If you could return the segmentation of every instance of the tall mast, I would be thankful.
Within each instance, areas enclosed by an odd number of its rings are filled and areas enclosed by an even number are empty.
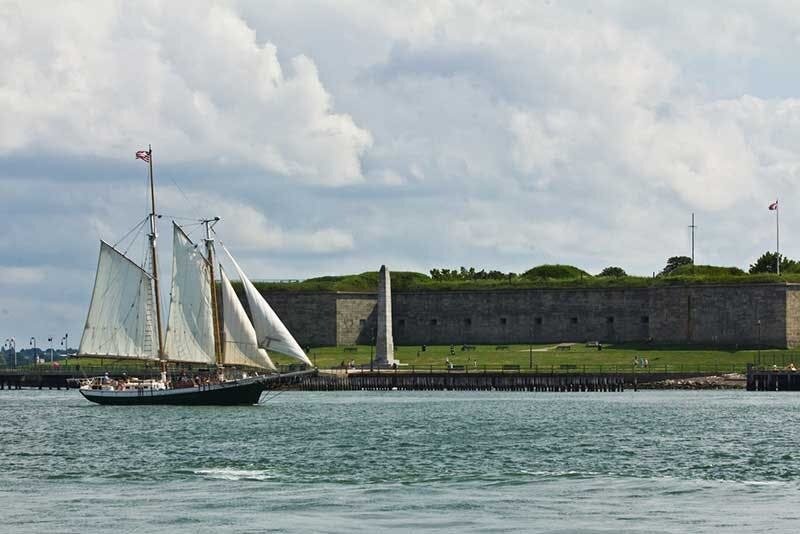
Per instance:
[[[775,203],[776,221],[776,272],[779,277],[780,275],[780,266],[781,262],[779,242],[779,208],[778,201],[777,198]]]
[[[689,227],[691,230],[691,255],[692,273],[694,273],[695,257],[695,231],[697,227],[695,223],[694,213],[692,213],[691,221],[691,225]]]
[[[211,230],[214,224],[220,220],[219,216],[214,218],[202,220],[206,231],[205,241],[207,254],[207,258],[210,267],[211,289],[211,298],[214,340],[215,357],[218,368],[223,366],[223,355],[221,347],[221,339],[217,300],[217,296],[214,266],[215,264],[213,238],[211,234]]]
[[[151,200],[151,212],[150,216],[151,232],[149,236],[152,261],[152,273],[154,289],[157,327],[158,343],[159,348],[158,355],[161,362],[162,371],[166,371],[166,360],[164,352],[164,346],[162,328],[160,294],[158,277],[157,254],[156,240],[157,238],[155,198],[154,189],[153,166],[151,145],[148,145],[148,149],[147,153],[148,157]]]

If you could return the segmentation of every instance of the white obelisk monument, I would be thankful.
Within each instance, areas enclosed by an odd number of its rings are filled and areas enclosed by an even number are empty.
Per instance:
[[[394,358],[394,347],[392,331],[391,283],[389,270],[385,266],[381,266],[379,273],[379,280],[377,310],[377,325],[375,365],[379,367],[389,367],[398,362]]]

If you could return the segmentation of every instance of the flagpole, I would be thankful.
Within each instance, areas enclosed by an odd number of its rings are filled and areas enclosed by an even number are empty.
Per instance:
[[[689,226],[691,230],[691,251],[692,269],[692,273],[694,273],[695,255],[695,229],[698,227],[693,223],[695,222],[694,217],[694,213],[692,213],[691,220],[691,225]]]
[[[778,276],[780,276],[780,259],[779,236],[779,206],[778,199],[776,199],[776,257],[776,271]]]

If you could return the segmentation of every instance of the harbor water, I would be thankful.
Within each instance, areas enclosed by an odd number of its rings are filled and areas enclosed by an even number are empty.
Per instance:
[[[120,407],[91,405],[75,391],[0,391],[0,531],[5,532],[366,532],[384,531],[583,532],[796,532],[800,527],[800,396],[790,393],[727,391],[647,391],[616,393],[390,392],[289,392],[267,395],[264,404],[251,407]]]

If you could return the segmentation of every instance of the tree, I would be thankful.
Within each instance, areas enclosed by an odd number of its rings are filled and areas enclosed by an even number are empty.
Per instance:
[[[685,265],[690,265],[693,263],[691,258],[686,256],[675,256],[669,258],[665,267],[660,274],[661,276],[667,275],[672,271],[678,267]]]
[[[462,265],[459,269],[435,268],[430,270],[430,275],[433,280],[446,281],[468,281],[494,279],[498,280],[515,278],[517,275],[514,273],[505,273],[495,270],[487,272],[484,268],[478,271],[473,267],[467,268]]]
[[[598,276],[603,277],[622,277],[627,276],[627,273],[620,267],[615,266],[611,266],[605,268],[600,272]]]
[[[591,277],[588,273],[574,266],[557,264],[540,265],[529,270],[522,274],[522,277],[530,279],[574,279],[586,277]]]
[[[755,263],[750,265],[748,273],[752,274],[761,273],[776,273],[776,265],[777,253],[773,252],[765,252]],[[782,272],[791,270],[798,263],[794,260],[789,259],[782,255],[780,257],[780,268]]]

